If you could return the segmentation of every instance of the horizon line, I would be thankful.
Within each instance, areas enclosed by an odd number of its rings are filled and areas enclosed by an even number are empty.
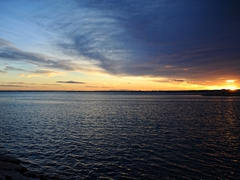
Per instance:
[[[222,90],[229,91],[240,91],[240,89],[233,89],[235,90],[229,89],[214,89],[208,90],[200,89],[198,90],[0,90],[0,92],[198,92],[215,91],[224,91]]]

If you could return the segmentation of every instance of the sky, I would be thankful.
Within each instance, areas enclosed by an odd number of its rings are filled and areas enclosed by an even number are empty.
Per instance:
[[[191,90],[214,89],[233,89],[240,88],[240,1],[236,0],[125,0],[118,1],[109,0],[0,0],[0,90],[81,90],[85,91],[106,90]]]

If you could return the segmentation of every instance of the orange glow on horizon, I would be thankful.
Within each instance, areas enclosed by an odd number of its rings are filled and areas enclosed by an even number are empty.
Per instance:
[[[223,89],[227,89],[233,91],[238,89],[236,86],[232,85],[233,86],[228,86],[221,88]]]
[[[153,91],[184,90],[218,90],[225,89],[234,90],[239,89],[240,85],[239,81],[236,77],[225,79],[222,78],[209,80],[210,79],[205,80],[177,79],[170,78],[164,77],[147,77],[121,76],[105,75],[107,74],[90,75],[80,74],[75,72],[75,73],[58,74],[54,76],[34,76],[30,77],[14,76],[5,74],[1,77],[6,77],[4,81],[1,80],[0,85],[0,90],[32,90],[61,91],[127,91]]]

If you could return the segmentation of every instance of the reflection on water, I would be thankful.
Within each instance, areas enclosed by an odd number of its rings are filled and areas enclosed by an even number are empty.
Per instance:
[[[0,133],[1,145],[9,153],[19,157],[29,169],[64,179],[171,179],[238,179],[240,175],[238,168],[240,159],[239,150],[240,97],[212,97],[189,95],[164,95],[153,93],[64,93],[5,93],[1,92],[0,97]]]

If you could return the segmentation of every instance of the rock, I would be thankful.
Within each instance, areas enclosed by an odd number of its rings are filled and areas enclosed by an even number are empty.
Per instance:
[[[33,172],[29,171],[24,167],[20,165],[20,161],[17,159],[13,158],[9,156],[3,155],[0,154],[0,180],[52,180],[57,178],[52,178],[45,176],[41,175],[39,176],[37,175]]]
[[[20,165],[11,163],[9,162],[1,162],[0,160],[0,170],[14,170],[18,172],[23,173],[27,171],[28,170],[24,167]]]
[[[29,180],[29,178],[24,176],[18,172],[17,171],[9,170],[0,170],[0,172],[1,176],[5,177],[5,180],[8,178],[8,179],[19,180]]]
[[[44,176],[40,176],[40,180],[50,180],[48,178]]]
[[[0,161],[5,162],[10,162],[14,164],[18,164],[19,166],[20,162],[19,160],[9,156],[0,156]]]
[[[5,180],[5,179],[0,173],[0,180]]]
[[[30,179],[26,177],[21,174],[22,173],[28,170],[24,167],[20,165],[20,161],[16,159],[9,156],[1,155],[0,158],[0,180],[4,179],[5,180],[28,180]]]
[[[8,176],[5,176],[5,180],[12,180],[12,177]]]
[[[22,174],[25,176],[31,178],[38,178],[36,174],[34,172],[30,171],[27,171]]]

